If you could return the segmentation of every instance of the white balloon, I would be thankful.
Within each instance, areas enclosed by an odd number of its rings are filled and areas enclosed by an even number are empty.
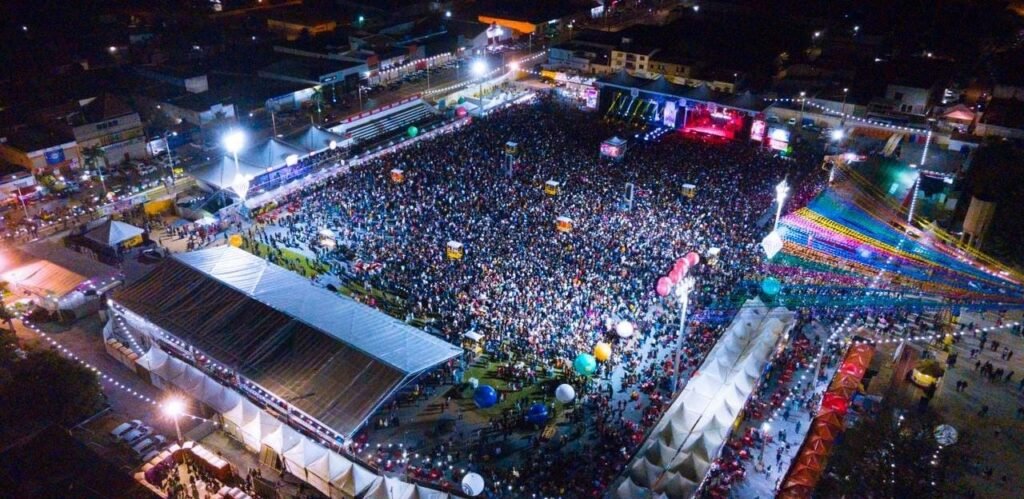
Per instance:
[[[632,323],[625,320],[621,320],[616,326],[616,332],[619,337],[623,338],[627,338],[633,335],[634,331],[634,327]]]
[[[471,497],[479,495],[483,492],[485,484],[483,477],[476,473],[471,472],[465,475],[461,483],[463,492]]]
[[[556,399],[560,402],[564,403],[568,403],[574,400],[575,396],[575,390],[571,385],[567,384],[562,384],[557,387],[555,394]]]
[[[468,379],[468,382],[471,387],[475,389],[479,386],[479,381],[476,377],[472,377]]]

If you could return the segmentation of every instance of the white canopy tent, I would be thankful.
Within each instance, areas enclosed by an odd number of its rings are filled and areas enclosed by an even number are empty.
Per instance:
[[[269,433],[265,434],[260,442],[276,452],[280,455],[284,456],[288,451],[301,444],[305,438],[300,434],[289,426],[278,423],[275,429]]]
[[[300,437],[299,443],[287,451],[283,455],[286,469],[294,475],[308,481],[307,472],[307,467],[327,454],[327,449],[304,437]]]
[[[275,418],[262,411],[258,411],[257,416],[243,425],[242,430],[243,442],[249,449],[259,452],[261,443],[265,437],[270,435],[281,427],[281,423]]]
[[[331,495],[331,484],[332,480],[340,477],[344,474],[349,473],[352,467],[351,461],[334,452],[328,451],[313,461],[306,467],[307,475],[307,481],[316,488],[326,495]]]
[[[764,366],[769,360],[779,340],[796,323],[793,314],[780,308],[771,311],[757,300],[751,300],[744,305],[693,377],[656,426],[642,452],[638,453],[629,467],[628,477],[615,489],[618,497],[657,497],[680,498],[691,496],[722,449],[736,419],[754,388]]]

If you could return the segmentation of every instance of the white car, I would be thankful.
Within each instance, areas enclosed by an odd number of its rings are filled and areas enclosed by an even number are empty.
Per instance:
[[[116,438],[118,438],[132,430],[136,429],[144,423],[138,420],[131,420],[133,421],[126,422],[119,425],[111,431],[111,435]]]
[[[152,450],[156,450],[160,446],[167,440],[161,435],[157,435],[152,437],[143,439],[135,444],[132,448],[137,455],[142,456],[148,453]]]
[[[133,445],[153,433],[153,427],[143,425],[132,430],[122,436],[120,439],[129,445]]]

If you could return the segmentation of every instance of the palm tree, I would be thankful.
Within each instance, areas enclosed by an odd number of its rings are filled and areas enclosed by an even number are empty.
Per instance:
[[[0,281],[0,321],[6,324],[9,330],[13,332],[14,328],[12,320],[14,316],[12,312],[8,310],[3,296],[9,291],[9,283],[5,281]]]
[[[318,123],[322,122],[321,109],[321,105],[323,101],[323,88],[320,86],[313,87],[312,99],[316,102],[317,107],[317,111]]]
[[[107,189],[105,185],[103,170],[103,165],[107,165],[107,158],[105,152],[99,145],[95,145],[81,149],[86,165],[97,168],[98,174],[104,193],[105,198],[107,194]]]

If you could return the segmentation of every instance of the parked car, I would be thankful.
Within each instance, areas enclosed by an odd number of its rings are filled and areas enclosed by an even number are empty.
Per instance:
[[[142,425],[133,430],[130,431],[121,437],[121,440],[129,445],[133,445],[139,441],[149,436],[154,431],[152,427],[144,425]]]
[[[156,167],[152,165],[143,163],[140,163],[135,166],[135,170],[138,175],[143,176],[151,175],[156,172]]]
[[[156,435],[150,438],[146,438],[136,443],[132,448],[135,453],[140,457],[162,446],[166,439],[161,435]]]
[[[111,431],[111,435],[116,438],[120,438],[121,436],[126,434],[130,431],[135,429],[142,425],[142,422],[138,420],[134,420],[122,423],[116,427]]]

